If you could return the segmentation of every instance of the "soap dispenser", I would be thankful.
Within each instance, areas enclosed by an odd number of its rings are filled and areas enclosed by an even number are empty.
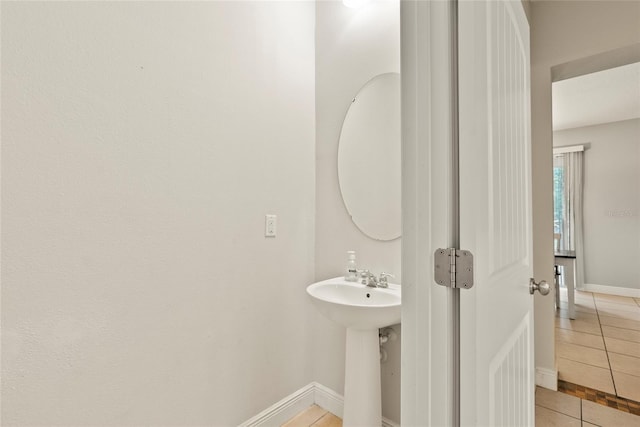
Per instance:
[[[356,282],[358,278],[357,277],[357,273],[355,257],[355,251],[347,251],[348,257],[345,280],[351,282]]]

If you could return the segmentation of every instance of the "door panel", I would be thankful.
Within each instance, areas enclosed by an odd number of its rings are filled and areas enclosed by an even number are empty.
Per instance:
[[[532,425],[531,412],[527,402],[530,398],[531,380],[527,367],[532,363],[530,343],[531,343],[530,316],[525,316],[509,338],[500,349],[490,364],[489,371],[489,426],[519,426]]]
[[[459,3],[460,183],[460,226],[461,248],[474,252],[475,286],[470,290],[461,292],[461,419],[463,425],[533,425],[534,380],[532,299],[527,288],[532,269],[529,73],[529,35],[528,24],[520,2],[499,0],[495,1],[464,1]]]

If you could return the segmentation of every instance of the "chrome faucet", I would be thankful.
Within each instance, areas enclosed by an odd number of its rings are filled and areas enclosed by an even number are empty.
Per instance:
[[[388,279],[389,277],[394,278],[396,277],[392,274],[391,274],[384,272],[380,272],[380,277],[378,281],[378,286],[382,288],[388,288]]]
[[[361,283],[369,287],[377,287],[378,285],[378,281],[374,274],[373,274],[368,270],[362,270],[357,272],[361,273],[360,274],[361,279]]]
[[[368,270],[358,270],[361,280],[361,284],[365,285],[369,287],[373,287],[388,288],[388,278],[390,277],[392,278],[396,276],[388,273],[382,272],[379,279],[373,274]]]

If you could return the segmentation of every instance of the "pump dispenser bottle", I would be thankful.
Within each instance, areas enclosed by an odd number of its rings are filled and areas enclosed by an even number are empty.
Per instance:
[[[347,267],[346,272],[345,279],[346,281],[355,282],[357,281],[357,273],[355,257],[355,251],[347,251],[348,257]]]

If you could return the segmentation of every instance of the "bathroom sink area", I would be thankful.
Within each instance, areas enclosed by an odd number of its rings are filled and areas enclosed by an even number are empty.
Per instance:
[[[401,318],[401,289],[399,285],[389,284],[389,288],[374,288],[365,286],[358,282],[349,282],[340,277],[315,283],[307,287],[307,292],[312,298],[313,303],[320,312],[328,318],[348,328],[359,329],[376,329],[399,323]]]
[[[343,426],[382,426],[379,329],[401,322],[401,286],[389,283],[387,287],[369,287],[359,282],[350,282],[340,277],[311,284],[307,288],[307,292],[316,308],[327,318],[346,327],[346,344],[343,421]]]

